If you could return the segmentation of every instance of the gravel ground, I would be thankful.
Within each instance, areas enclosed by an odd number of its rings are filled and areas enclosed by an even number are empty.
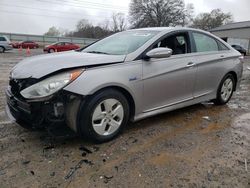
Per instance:
[[[135,123],[131,123],[120,137],[108,143],[97,145],[85,142],[73,135],[67,136],[61,134],[55,137],[46,132],[31,132],[9,122],[5,116],[4,109],[5,104],[4,89],[7,85],[9,72],[16,63],[26,56],[17,51],[0,54],[0,184],[0,188],[11,187],[138,187],[205,187],[245,188],[250,187],[250,97],[250,71],[244,70],[244,77],[239,90],[228,105],[219,107],[209,103],[201,104],[157,116]],[[31,55],[42,53],[41,50],[31,50]],[[250,58],[246,58],[245,68],[250,65]]]

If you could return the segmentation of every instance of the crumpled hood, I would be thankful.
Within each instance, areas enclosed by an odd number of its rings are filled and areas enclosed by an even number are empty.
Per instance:
[[[11,77],[15,79],[36,78],[38,79],[47,75],[54,72],[64,69],[72,68],[77,67],[91,66],[105,64],[109,64],[121,62],[125,60],[126,55],[110,55],[100,54],[86,53],[74,51],[69,51],[71,52],[66,52],[50,54],[44,55],[34,56],[23,60],[16,65],[12,70]]]

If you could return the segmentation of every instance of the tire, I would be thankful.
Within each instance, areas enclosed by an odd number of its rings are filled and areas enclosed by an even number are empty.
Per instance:
[[[81,103],[78,113],[77,118],[77,131],[80,136],[85,139],[89,140],[93,142],[100,143],[106,142],[111,140],[118,136],[122,131],[128,122],[130,112],[129,108],[129,104],[126,98],[123,94],[116,90],[112,89],[107,89],[101,91],[86,99]]]
[[[5,52],[5,48],[0,46],[0,53],[4,53]]]
[[[227,104],[230,100],[233,94],[234,90],[236,87],[236,81],[233,75],[231,74],[227,74],[222,80],[217,91],[217,98],[214,100],[213,101],[215,105],[223,105]]]
[[[50,49],[49,48],[48,53],[54,53],[56,51],[54,49]]]

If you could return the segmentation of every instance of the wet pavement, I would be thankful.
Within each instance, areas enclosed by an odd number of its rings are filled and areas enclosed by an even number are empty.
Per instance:
[[[4,113],[5,98],[3,89],[7,86],[9,71],[21,58],[17,51],[0,54],[0,188],[11,187],[179,187],[208,187],[245,188],[250,187],[250,81],[250,72],[245,69],[250,65],[250,58],[246,58],[244,76],[240,88],[234,95],[229,104],[225,106],[215,106],[210,103],[204,103],[154,117],[135,123],[131,123],[120,137],[110,142],[99,145],[87,143],[76,137],[59,135],[55,137],[45,132],[28,131],[8,121]],[[39,54],[38,50],[32,50],[31,54]]]

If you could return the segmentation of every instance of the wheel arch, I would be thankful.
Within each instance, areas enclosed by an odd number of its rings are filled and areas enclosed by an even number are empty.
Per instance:
[[[229,72],[225,75],[229,75],[230,74],[234,77],[235,81],[234,91],[236,91],[238,81],[238,77],[236,72],[235,71],[231,71]]]
[[[50,47],[48,50],[49,53],[51,51],[49,50],[53,50],[56,51],[54,47]]]

